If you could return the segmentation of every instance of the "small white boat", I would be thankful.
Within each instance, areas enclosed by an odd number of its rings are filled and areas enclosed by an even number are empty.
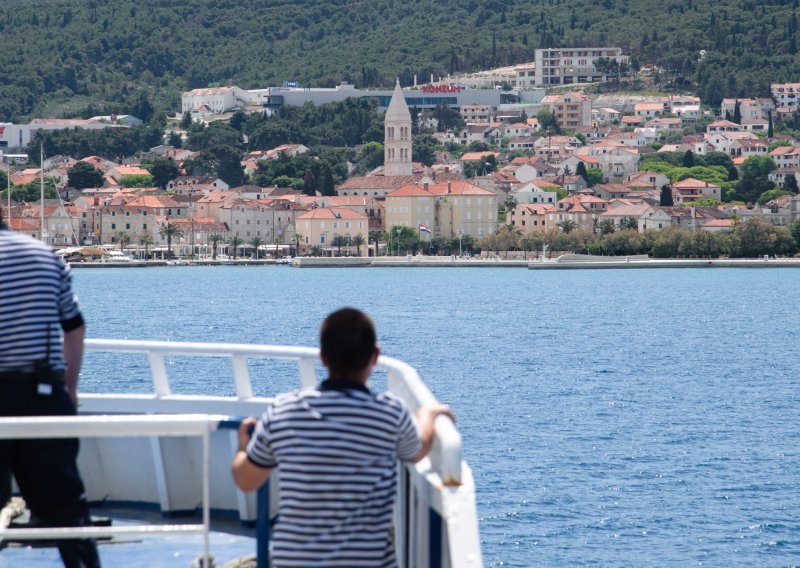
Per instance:
[[[20,528],[0,530],[0,539],[71,537],[86,534],[115,537],[136,535],[199,534],[203,537],[196,556],[215,556],[219,566],[226,562],[210,544],[209,531],[212,518],[233,518],[252,528],[253,552],[258,554],[258,566],[268,566],[269,521],[277,515],[276,476],[256,494],[245,494],[234,487],[229,465],[237,447],[237,426],[243,416],[259,416],[271,398],[255,395],[250,379],[249,362],[261,360],[275,363],[276,373],[285,373],[285,360],[296,366],[296,387],[316,385],[319,349],[260,345],[193,343],[93,339],[86,342],[87,351],[113,352],[109,355],[87,353],[84,371],[89,373],[94,357],[110,357],[131,362],[122,365],[122,377],[127,366],[141,368],[143,359],[148,361],[153,390],[146,393],[80,394],[81,415],[73,417],[0,418],[0,438],[81,437],[80,467],[94,514],[117,514],[122,510],[158,510],[166,519],[193,512],[200,519],[190,524],[131,525],[64,529]],[[482,566],[473,477],[462,457],[462,440],[452,421],[440,416],[435,423],[436,437],[431,454],[417,464],[400,465],[395,525],[398,566],[420,568],[439,566],[461,568]],[[175,357],[223,357],[231,362],[231,379],[235,396],[173,394],[167,370]],[[435,403],[435,399],[410,365],[381,355],[375,370],[385,373],[387,387],[404,399],[412,411],[421,405]],[[141,542],[101,548],[101,559],[125,546],[136,546],[137,559],[149,566],[174,565],[159,546],[152,546],[145,537]]]

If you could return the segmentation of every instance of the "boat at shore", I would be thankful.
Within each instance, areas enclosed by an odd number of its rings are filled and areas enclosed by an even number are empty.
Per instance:
[[[197,558],[216,556],[209,537],[213,520],[232,520],[252,540],[258,568],[269,566],[269,528],[277,513],[277,475],[258,492],[247,494],[237,490],[230,474],[230,462],[237,448],[237,427],[244,416],[259,416],[272,398],[255,394],[250,379],[251,365],[276,367],[278,373],[293,373],[296,388],[317,384],[318,348],[259,345],[92,339],[86,341],[87,352],[101,352],[112,359],[117,369],[142,368],[146,359],[152,391],[146,393],[81,393],[79,417],[0,418],[0,438],[80,437],[82,441],[79,465],[94,513],[112,517],[107,527],[51,528],[20,526],[0,530],[0,541],[22,541],[84,536],[100,538],[142,538],[112,547],[101,547],[101,558],[107,565],[118,548],[133,547],[139,562],[149,566],[174,565],[158,546],[148,545],[149,538],[167,535],[201,535]],[[462,459],[462,438],[448,417],[437,418],[435,443],[429,456],[418,463],[401,465],[395,519],[396,550],[400,566],[419,567],[437,566],[482,567],[474,485],[470,468]],[[230,363],[230,380],[234,395],[176,394],[171,389],[169,372],[176,358],[192,361],[207,358],[227,359]],[[415,370],[399,360],[381,356],[375,369],[385,376],[386,386],[405,400],[411,410],[436,401]],[[138,511],[158,512],[164,523],[116,524],[114,518],[129,518]],[[218,565],[230,559],[216,558]],[[178,524],[176,518],[192,521]]]

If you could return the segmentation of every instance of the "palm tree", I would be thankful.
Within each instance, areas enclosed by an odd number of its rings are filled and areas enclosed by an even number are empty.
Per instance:
[[[623,220],[622,225],[624,229],[634,230],[638,230],[638,218],[630,216]]]
[[[235,236],[231,239],[230,244],[233,250],[232,256],[234,261],[236,260],[238,251],[238,247],[242,246],[245,242],[240,238]]]
[[[295,249],[293,255],[294,256],[300,256],[300,244],[304,237],[302,234],[295,232],[292,238],[292,242],[293,241],[295,245]]]
[[[139,244],[144,245],[145,251],[145,260],[149,255],[149,246],[153,244],[154,241],[152,236],[148,233],[143,233],[138,237]]]
[[[317,245],[313,245],[309,250],[309,254],[312,256],[322,256],[324,252],[321,246]]]
[[[602,234],[612,234],[615,230],[615,225],[612,219],[607,219],[599,222],[599,228]]]
[[[206,239],[212,243],[212,260],[216,260],[217,256],[217,252],[218,244],[225,239],[221,234],[217,233],[213,233]]]
[[[258,237],[255,237],[251,240],[250,245],[254,248],[255,252],[255,259],[258,260],[259,258],[259,248],[263,243],[262,239]]]
[[[279,246],[283,242],[282,237],[278,236],[276,236],[274,240],[275,248],[275,258],[279,257],[278,256]]]
[[[120,251],[124,253],[125,244],[130,242],[131,238],[127,232],[123,231],[118,231],[115,235],[115,239],[119,242],[120,246]]]
[[[379,247],[379,243],[382,235],[381,231],[370,231],[368,235],[368,240],[372,240],[375,244],[375,256],[378,256]]]
[[[171,246],[173,238],[179,238],[183,237],[184,233],[178,226],[167,221],[159,230],[161,237],[167,239],[168,251],[168,255],[172,257],[172,251]]]
[[[344,236],[338,234],[334,234],[331,242],[332,246],[337,247],[338,251],[338,256],[341,256],[341,247],[347,243]]]
[[[360,233],[354,236],[352,240],[352,244],[357,247],[357,255],[360,256],[360,247],[365,244],[365,241],[363,236]]]
[[[567,219],[556,224],[564,233],[569,233],[577,228],[577,223],[571,219]]]

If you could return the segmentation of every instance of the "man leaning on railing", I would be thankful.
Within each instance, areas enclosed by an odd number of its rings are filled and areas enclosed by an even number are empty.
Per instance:
[[[267,408],[260,420],[249,418],[243,421],[239,430],[239,446],[232,463],[232,472],[237,486],[244,491],[255,491],[265,482],[275,467],[279,468],[280,512],[272,536],[272,558],[276,567],[297,566],[395,566],[392,520],[396,486],[397,460],[418,462],[430,451],[434,436],[434,420],[441,414],[453,417],[448,407],[443,405],[421,407],[414,417],[400,398],[390,393],[373,394],[366,385],[380,353],[373,324],[369,317],[355,309],[345,308],[329,315],[321,325],[321,361],[329,371],[329,377],[318,386],[279,395]]]

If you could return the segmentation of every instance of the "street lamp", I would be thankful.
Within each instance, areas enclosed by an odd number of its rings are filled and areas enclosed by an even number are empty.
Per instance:
[[[462,255],[462,231],[459,231],[459,257],[463,256]]]

